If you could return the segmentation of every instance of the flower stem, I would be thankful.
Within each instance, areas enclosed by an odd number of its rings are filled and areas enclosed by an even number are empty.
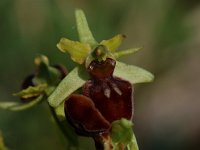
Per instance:
[[[59,119],[53,107],[50,106],[50,109],[53,117],[55,121],[62,133],[65,137],[67,139],[68,145],[67,143],[67,148],[74,147],[76,147],[78,149],[79,146],[77,136],[74,135],[76,134],[72,132],[74,132],[72,128],[70,126],[66,120],[62,121]]]
[[[94,138],[96,149],[97,150],[113,150],[113,148],[112,144],[111,139],[108,133],[104,133],[102,134],[94,137]]]

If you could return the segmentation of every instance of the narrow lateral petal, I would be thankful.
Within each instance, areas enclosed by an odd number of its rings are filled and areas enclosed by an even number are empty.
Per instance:
[[[74,61],[80,64],[83,64],[86,58],[89,54],[91,49],[89,44],[82,43],[77,41],[73,41],[65,38],[61,38],[60,42],[57,45],[58,49],[62,51],[62,52],[66,52],[69,53],[73,61]]]
[[[100,44],[101,44],[107,47],[107,49],[111,52],[115,52],[117,49],[121,44],[125,37],[125,35],[121,34],[119,34],[117,35],[112,38],[107,40],[103,40]]]

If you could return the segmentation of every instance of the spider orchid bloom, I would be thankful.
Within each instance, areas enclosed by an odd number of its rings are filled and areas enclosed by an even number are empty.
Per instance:
[[[73,120],[72,122],[78,126],[82,126],[82,128],[85,132],[96,133],[102,132],[103,130],[107,130],[111,127],[111,123],[116,120],[119,120],[123,118],[130,120],[132,119],[133,110],[132,103],[132,86],[129,82],[113,76],[113,72],[115,67],[115,60],[108,58],[104,61],[92,61],[87,70],[90,75],[90,79],[86,81],[83,87],[82,94],[72,94],[69,98],[65,103],[65,112],[68,119]]]
[[[113,149],[114,145],[107,141],[112,141],[117,136],[112,137],[112,135],[116,135],[116,132],[112,132],[114,128],[113,124],[119,120],[131,120],[133,116],[133,89],[132,84],[144,82],[149,82],[153,80],[153,75],[145,70],[135,66],[132,66],[116,61],[116,58],[125,55],[137,52],[141,48],[136,48],[120,51],[116,51],[121,44],[125,36],[121,34],[119,34],[108,40],[104,40],[99,43],[95,40],[89,28],[84,14],[82,10],[76,10],[76,22],[80,41],[74,41],[64,38],[61,39],[57,46],[62,52],[66,52],[70,54],[72,60],[78,64],[60,83],[48,99],[50,105],[55,108],[64,107],[65,117],[71,124],[79,135],[90,136],[94,138],[97,149]],[[115,143],[130,147],[131,141],[127,143],[116,139]],[[78,90],[78,95],[73,93]],[[133,126],[128,123],[129,128]],[[122,121],[123,125],[126,121]]]

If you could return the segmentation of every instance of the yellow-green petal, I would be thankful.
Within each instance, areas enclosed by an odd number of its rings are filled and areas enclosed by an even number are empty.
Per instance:
[[[116,59],[123,56],[127,55],[134,54],[143,48],[141,47],[137,48],[132,48],[124,50],[121,50],[113,53],[113,54]]]
[[[107,49],[111,52],[115,52],[117,49],[121,44],[125,37],[125,35],[121,34],[119,34],[110,39],[101,41],[101,43],[99,43],[107,47]]]
[[[30,86],[26,89],[21,90],[20,92],[12,94],[15,96],[19,96],[18,97],[27,99],[30,98],[41,95],[46,89],[48,85],[46,84],[40,84],[36,86]]]
[[[77,41],[73,41],[65,38],[61,38],[60,42],[57,45],[58,48],[63,52],[68,52],[70,55],[72,60],[80,64],[83,64],[87,56],[89,55],[91,48],[89,44],[82,43]]]

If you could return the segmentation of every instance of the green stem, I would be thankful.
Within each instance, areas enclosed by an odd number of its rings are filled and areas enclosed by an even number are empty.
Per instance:
[[[67,136],[67,133],[66,133],[64,128],[60,122],[59,118],[57,116],[53,107],[49,106],[54,119],[58,126],[61,130],[64,135]]]
[[[49,106],[53,117],[55,121],[62,133],[64,135],[68,142],[68,148],[72,147],[76,147],[78,149],[79,146],[77,137],[76,137],[75,133],[66,120],[62,121],[61,122],[57,115],[53,107]]]
[[[104,133],[95,137],[94,138],[96,150],[113,150],[113,148],[111,140],[109,133]]]

